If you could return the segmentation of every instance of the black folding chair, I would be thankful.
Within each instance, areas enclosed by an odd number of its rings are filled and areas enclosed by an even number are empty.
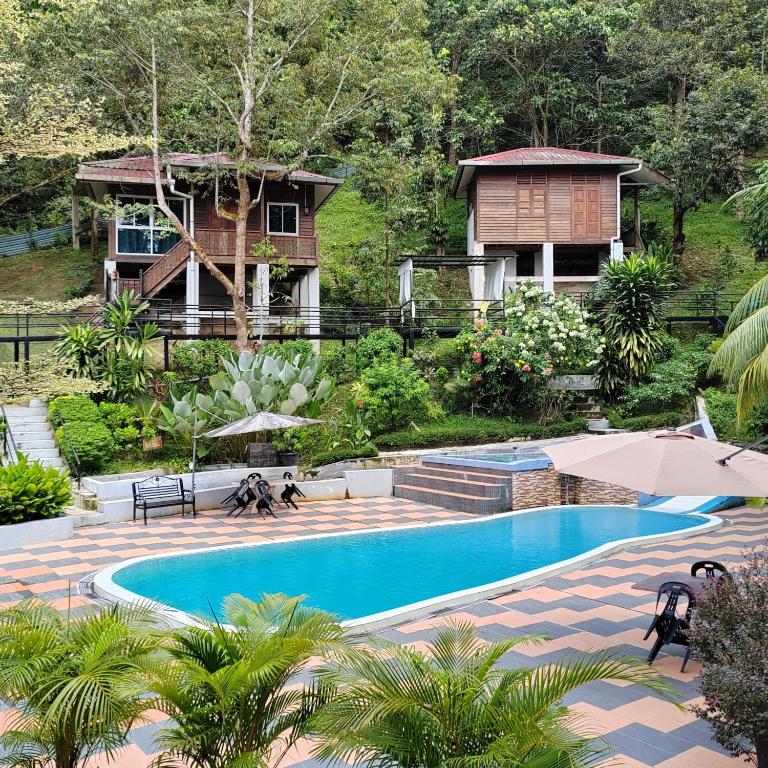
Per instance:
[[[684,672],[691,653],[690,644],[687,631],[690,627],[691,616],[696,604],[695,594],[692,588],[686,584],[679,582],[665,582],[660,587],[657,595],[656,614],[644,637],[646,641],[655,629],[657,635],[656,639],[647,659],[648,663],[652,663],[663,646],[669,644],[684,645],[687,649],[680,671]],[[678,605],[681,597],[686,597],[688,602],[684,615],[678,615]],[[661,613],[658,613],[658,607],[662,596],[666,596],[666,603]]]
[[[305,495],[294,482],[286,483],[285,487],[281,494],[281,500],[289,509],[291,505],[294,509],[298,510],[298,507],[293,499],[296,496],[305,497]],[[283,476],[283,480],[293,480],[293,476],[291,472],[285,472]]]
[[[700,571],[704,569],[704,575],[706,579],[716,579],[721,582],[724,579],[730,578],[730,574],[724,565],[715,561],[696,561],[691,567],[691,576],[697,577]]]

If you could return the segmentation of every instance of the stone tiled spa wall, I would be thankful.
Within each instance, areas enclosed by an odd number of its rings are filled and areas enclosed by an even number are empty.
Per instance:
[[[637,503],[637,495],[635,491],[621,486],[584,478],[570,477],[567,499],[563,498],[563,503],[584,504],[627,504],[631,505]]]
[[[514,509],[523,509],[542,506],[557,505],[561,504],[560,482],[558,474],[552,468],[535,470],[521,471],[513,473],[512,504]]]

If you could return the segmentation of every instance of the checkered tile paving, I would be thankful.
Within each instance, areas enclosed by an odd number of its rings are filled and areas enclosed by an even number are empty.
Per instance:
[[[737,563],[744,547],[764,542],[768,534],[768,516],[757,509],[741,508],[720,514],[728,521],[724,528],[698,537],[633,548],[521,591],[470,605],[451,614],[471,620],[487,640],[529,633],[546,633],[550,639],[538,647],[519,646],[504,658],[505,665],[544,664],[571,652],[611,648],[629,656],[645,658],[650,642],[641,640],[655,608],[655,595],[633,589],[633,584],[661,572],[686,572],[694,560],[710,558]],[[108,564],[135,556],[336,531],[468,518],[461,513],[391,498],[346,501],[311,502],[300,505],[299,511],[280,511],[276,520],[255,517],[226,518],[221,512],[201,513],[196,520],[175,516],[151,520],[148,526],[129,523],[82,529],[70,540],[0,553],[0,606],[33,596],[52,601],[62,609],[84,605],[89,599],[77,594],[76,583]],[[634,685],[598,683],[579,690],[566,702],[586,718],[595,732],[603,734],[614,747],[620,764],[629,768],[735,768],[742,763],[726,756],[711,740],[707,727],[694,717]],[[653,665],[681,691],[687,707],[697,702],[697,663],[692,660],[684,674],[679,672],[682,648],[667,647]],[[155,721],[134,730],[131,744],[114,764],[120,768],[145,768],[152,755],[152,734],[163,725],[160,715]],[[435,618],[405,624],[380,634],[399,642],[420,646],[443,619]],[[316,768],[309,745],[299,745],[282,765]]]

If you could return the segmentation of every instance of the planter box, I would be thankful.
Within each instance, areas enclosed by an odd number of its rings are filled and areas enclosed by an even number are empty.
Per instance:
[[[74,523],[71,517],[64,516],[56,518],[0,526],[0,550],[8,550],[35,544],[65,540],[73,536]]]

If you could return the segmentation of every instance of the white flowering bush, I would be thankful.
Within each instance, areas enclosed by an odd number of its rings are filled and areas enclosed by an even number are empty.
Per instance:
[[[506,297],[504,320],[495,326],[485,321],[478,321],[473,328],[457,337],[456,344],[464,359],[458,376],[446,386],[451,392],[462,394],[475,405],[497,413],[510,412],[522,406],[539,406],[547,378],[558,374],[582,371],[595,366],[603,349],[603,340],[597,328],[589,324],[587,315],[572,298],[545,293],[537,284],[526,281],[520,285],[517,292]]]
[[[91,295],[67,300],[50,300],[27,299],[18,301],[6,300],[0,300],[0,314],[28,314],[32,315],[55,314],[74,312],[87,307],[100,307],[103,302],[99,296]]]
[[[545,353],[549,360],[548,368],[557,373],[571,372],[596,366],[603,349],[604,342],[597,327],[590,325],[588,313],[580,308],[579,304],[567,295],[544,292],[540,285],[531,281],[523,281],[515,293],[508,293],[505,299],[506,333],[516,337],[520,344],[521,357]]]

